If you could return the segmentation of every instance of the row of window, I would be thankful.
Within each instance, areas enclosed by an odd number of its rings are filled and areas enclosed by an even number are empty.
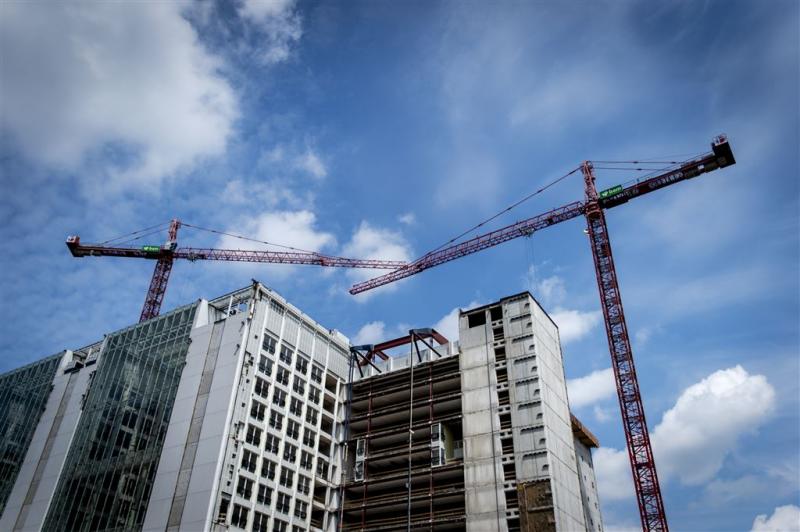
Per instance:
[[[262,346],[265,351],[273,355],[278,351],[279,360],[291,366],[294,353],[294,348],[283,342],[279,350],[277,348],[278,339],[265,332]],[[309,361],[307,357],[299,353],[295,362],[295,368],[305,376],[308,371]],[[324,374],[324,369],[313,363],[311,370],[311,380],[320,384],[323,382]],[[264,364],[264,372],[269,375],[271,374],[271,361],[265,357],[262,357]],[[260,363],[259,370],[262,367]]]
[[[248,424],[245,436],[245,441],[249,444],[260,447],[264,430],[251,424]],[[287,425],[287,429],[286,434],[288,438],[295,440],[299,440],[302,427],[299,422],[289,419]],[[267,432],[265,440],[266,442],[265,449],[270,452],[277,454],[279,437]],[[272,411],[269,420],[269,426],[279,431],[282,430],[284,417],[282,414]],[[310,428],[304,428],[303,433],[302,444],[314,448],[317,434]]]
[[[231,525],[238,528],[247,529],[250,509],[234,503],[231,519]],[[252,532],[269,532],[268,524],[270,516],[254,510]],[[295,505],[295,516],[305,519],[308,509],[308,504],[296,500]],[[274,518],[272,532],[287,532],[288,528],[288,523],[280,519]],[[301,532],[305,530],[302,526],[293,526],[293,532]],[[285,513],[289,514],[289,509],[287,504]],[[284,494],[279,494],[279,499],[281,495],[289,496]]]
[[[291,375],[291,371],[283,366],[279,366],[275,379],[276,383],[280,384],[288,388]],[[269,391],[269,382],[259,377],[256,377],[255,393],[261,397],[267,399]],[[273,367],[272,362],[261,354],[258,367],[260,372],[271,377]],[[295,375],[292,386],[292,390],[300,395],[305,395],[307,381]],[[314,404],[319,404],[321,395],[320,390],[313,386],[309,386],[309,401]],[[285,391],[276,388],[274,394],[283,397],[283,401],[282,406],[285,406]],[[278,401],[273,396],[273,403]]]

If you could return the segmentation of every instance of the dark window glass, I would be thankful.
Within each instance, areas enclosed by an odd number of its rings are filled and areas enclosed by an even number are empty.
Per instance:
[[[276,463],[271,461],[267,459],[264,459],[262,464],[261,475],[263,478],[267,478],[273,480],[275,477]]]
[[[279,355],[279,359],[289,365],[291,365],[292,361],[292,349],[286,345],[282,345],[280,351]]]
[[[43,530],[80,529],[105,530],[134,530],[142,528],[178,386],[185,363],[197,303],[140,323],[107,336],[86,401],[52,498],[48,513],[42,526]],[[120,492],[127,488],[128,478],[135,481],[134,493],[130,498],[120,499]],[[126,418],[127,426],[123,425],[124,412],[136,413]]]
[[[31,421],[39,418],[45,408],[62,355],[58,354],[4,374],[0,378],[0,516],[3,511],[37,425]]]
[[[270,505],[272,497],[272,488],[262,484],[259,484],[257,498],[257,502],[264,505]]]
[[[233,509],[231,521],[231,525],[239,528],[246,529],[247,527],[248,515],[249,511],[248,509],[237,504],[233,504]]]
[[[254,515],[252,530],[254,532],[268,532],[268,523],[269,517],[255,510]]]
[[[265,333],[262,346],[264,350],[271,354],[275,354],[277,342],[275,338],[270,335]]]
[[[268,433],[266,439],[265,450],[274,454],[278,454],[279,437],[272,434]]]
[[[267,357],[263,355],[259,355],[259,363],[258,367],[259,371],[269,376],[272,375],[272,371],[274,362]]]
[[[308,370],[308,359],[307,359],[301,355],[298,355],[295,366],[296,370],[305,375]]]

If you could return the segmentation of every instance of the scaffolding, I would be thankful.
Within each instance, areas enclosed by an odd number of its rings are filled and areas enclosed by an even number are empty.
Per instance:
[[[433,329],[414,329],[406,336],[376,345],[351,347],[350,380],[345,418],[345,480],[341,489],[340,530],[464,530],[465,522],[463,455],[458,452],[461,435],[461,383],[458,356],[450,356],[448,340]],[[402,346],[410,346],[407,366],[391,368],[393,364],[401,366],[406,361],[401,358],[391,360],[385,351]]]

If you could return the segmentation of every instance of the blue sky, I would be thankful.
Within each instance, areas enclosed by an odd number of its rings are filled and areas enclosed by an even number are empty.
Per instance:
[[[728,133],[738,165],[652,194],[608,212],[608,222],[669,519],[674,530],[769,530],[797,520],[800,430],[798,183],[799,4],[791,1],[484,3],[299,2],[282,0],[270,3],[2,4],[0,11],[0,158],[3,258],[0,371],[95,340],[137,320],[154,264],[138,260],[71,258],[63,242],[68,234],[97,242],[177,217],[189,223],[327,253],[389,259],[413,259],[588,159],[629,159],[687,155],[706,151],[713,135]],[[365,272],[296,267],[211,263],[176,263],[163,308],[225,293],[259,278],[319,321],[360,341],[387,338],[418,325],[452,330],[457,310],[530,288],[560,325],[573,408],[603,443],[595,458],[607,530],[636,528],[638,516],[629,479],[589,247],[579,219],[429,271],[366,297],[352,298],[346,289]],[[509,223],[583,197],[577,175],[496,221]],[[179,234],[182,245],[247,247],[251,245],[186,228]],[[631,176],[599,171],[598,186],[605,189]]]

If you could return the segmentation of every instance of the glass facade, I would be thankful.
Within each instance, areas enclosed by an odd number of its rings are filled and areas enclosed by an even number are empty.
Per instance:
[[[13,371],[0,375],[0,514],[2,514],[33,435],[37,426],[37,421],[45,409],[48,398],[52,389],[52,383],[63,354],[57,354]]]
[[[109,335],[86,399],[82,414],[44,524],[44,530],[136,530],[142,527],[154,479],[186,356],[196,308],[194,304]]]

